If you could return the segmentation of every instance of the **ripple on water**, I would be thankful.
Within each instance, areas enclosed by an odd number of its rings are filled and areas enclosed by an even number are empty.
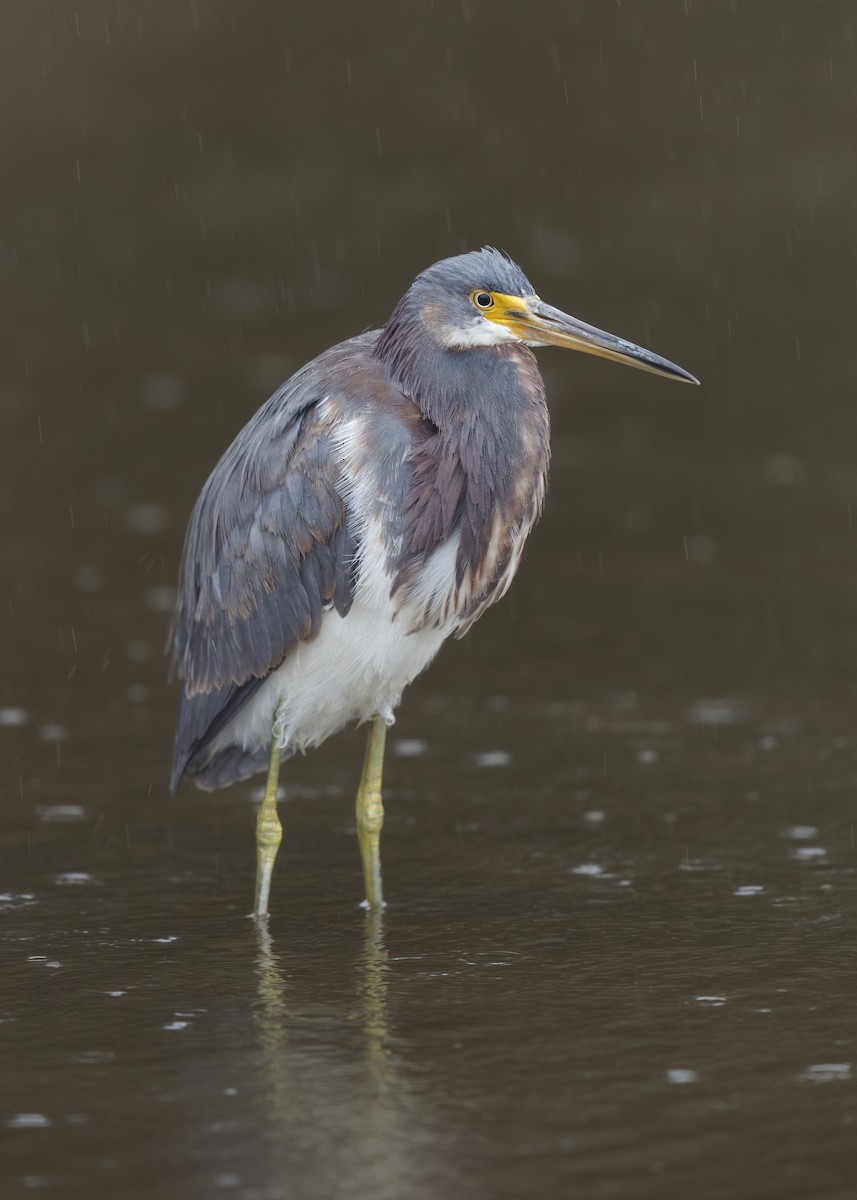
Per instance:
[[[813,846],[802,846],[797,848],[793,851],[791,856],[794,860],[803,862],[823,860],[827,858],[827,852],[823,847]]]
[[[35,807],[35,812],[40,821],[47,824],[51,823],[74,822],[86,819],[86,810],[82,805],[70,804],[55,804],[53,805],[40,805]]]
[[[6,1122],[8,1128],[16,1129],[33,1128],[43,1128],[51,1125],[51,1121],[45,1114],[39,1113],[21,1113],[12,1115]]]
[[[795,1077],[800,1081],[818,1083],[824,1083],[844,1081],[849,1081],[852,1076],[851,1063],[826,1063],[812,1065],[805,1071],[800,1073]]]
[[[687,872],[695,872],[718,871],[723,869],[722,864],[715,862],[685,857],[679,864],[679,870]]]
[[[512,761],[512,755],[506,751],[500,750],[494,750],[481,753],[476,755],[475,759],[477,766],[488,768],[494,768],[508,766]]]
[[[685,1068],[674,1068],[667,1071],[666,1076],[668,1082],[681,1085],[694,1083],[698,1081],[699,1077],[698,1073],[694,1070]]]
[[[810,840],[818,836],[818,831],[817,827],[810,825],[794,825],[785,827],[781,830],[781,837],[790,840]]]
[[[689,709],[687,715],[690,722],[705,726],[722,726],[741,723],[747,720],[750,715],[749,705],[743,699],[723,697],[721,698],[701,698],[692,704]]]

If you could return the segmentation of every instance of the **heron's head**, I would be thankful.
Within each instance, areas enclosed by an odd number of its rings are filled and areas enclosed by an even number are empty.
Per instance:
[[[694,383],[699,382],[680,367],[636,345],[588,325],[542,301],[520,268],[496,249],[488,248],[436,262],[418,276],[391,318],[391,324],[406,313],[411,327],[418,325],[421,334],[445,349],[460,352],[518,342],[531,347],[555,345],[607,358],[657,374]]]

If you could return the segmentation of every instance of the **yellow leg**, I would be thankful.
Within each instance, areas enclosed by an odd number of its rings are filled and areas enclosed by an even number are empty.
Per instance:
[[[356,801],[356,821],[362,860],[367,906],[373,909],[383,908],[383,897],[380,861],[380,835],[384,818],[381,787],[387,725],[384,719],[375,717],[370,727],[365,759]]]
[[[254,917],[267,917],[269,896],[275,860],[282,837],[282,827],[278,816],[276,801],[281,754],[276,731],[272,743],[266,789],[263,800],[257,816],[256,829],[257,860],[256,893]]]

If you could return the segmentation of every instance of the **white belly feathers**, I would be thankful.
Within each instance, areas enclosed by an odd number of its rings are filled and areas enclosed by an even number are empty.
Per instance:
[[[375,464],[368,460],[360,431],[365,415],[359,414],[338,426],[334,448],[342,463],[343,494],[358,526],[359,557],[354,601],[345,618],[331,608],[323,618],[317,639],[301,646],[267,678],[258,691],[214,740],[214,750],[237,743],[247,749],[267,747],[276,718],[282,748],[301,751],[319,744],[352,720],[367,720],[379,714],[392,723],[403,689],[428,666],[444,641],[459,625],[454,602],[457,536],[439,547],[426,563],[417,586],[407,598],[390,596],[392,585],[391,561],[398,548],[385,542],[385,498]],[[443,621],[424,624],[427,610],[449,614]]]

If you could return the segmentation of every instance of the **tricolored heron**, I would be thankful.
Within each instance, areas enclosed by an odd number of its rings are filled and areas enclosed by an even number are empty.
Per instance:
[[[383,815],[381,784],[385,736],[406,685],[426,668],[448,636],[462,637],[486,609],[504,595],[517,569],[523,545],[543,506],[549,464],[549,422],[544,386],[531,348],[557,344],[694,384],[694,377],[665,359],[544,304],[518,266],[496,250],[488,248],[437,262],[416,278],[381,331],[368,332],[327,350],[282,385],[239,434],[208,478],[189,520],[171,636],[173,665],[182,685],[172,781],[174,791],[184,775],[211,791],[267,770],[267,783],[257,822],[256,916],[266,916],[274,862],[282,834],[275,801],[282,758],[319,744],[351,721],[369,722],[369,738],[355,808],[368,906],[383,906],[379,846]]]

